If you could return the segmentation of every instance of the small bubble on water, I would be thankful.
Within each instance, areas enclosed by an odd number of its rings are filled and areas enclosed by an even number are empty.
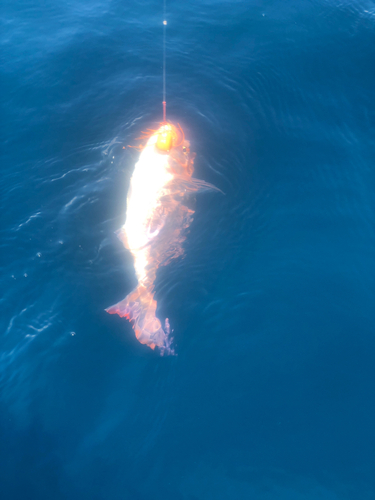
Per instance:
[[[10,276],[14,279],[16,279],[14,275]]]
[[[76,333],[72,331],[71,333],[70,331],[71,336],[75,336],[76,334]]]
[[[61,241],[60,239],[58,243],[62,245],[63,243],[62,239]]]
[[[37,255],[37,257],[41,257],[41,253],[39,252],[35,255]]]
[[[24,276],[25,278],[28,277],[27,273],[24,273]]]

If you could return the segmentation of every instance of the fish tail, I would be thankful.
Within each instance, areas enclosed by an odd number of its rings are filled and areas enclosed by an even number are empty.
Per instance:
[[[142,285],[139,285],[137,288],[121,301],[105,310],[110,314],[116,314],[129,320],[132,324],[136,337],[140,343],[148,345],[152,349],[159,348],[161,354],[174,354],[174,350],[171,347],[172,338],[170,336],[170,328],[168,319],[165,320],[165,325],[163,330],[160,320],[156,316],[156,312],[157,302],[154,300],[152,292]]]

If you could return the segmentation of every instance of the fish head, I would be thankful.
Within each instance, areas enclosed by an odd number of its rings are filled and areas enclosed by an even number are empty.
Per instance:
[[[176,126],[170,123],[163,123],[160,127],[156,132],[156,148],[161,152],[168,153],[174,148],[181,146],[185,140],[184,134],[179,124]]]
[[[174,132],[174,127],[170,124],[166,124],[161,126],[157,132],[156,147],[159,151],[164,152],[169,152],[173,146]]]
[[[195,155],[190,153],[190,143],[185,138],[184,132],[178,123],[177,126],[170,123],[163,123],[155,134],[156,137],[155,146],[158,152],[162,154],[169,154],[169,165],[174,174],[183,175],[191,175],[193,172],[193,164]]]

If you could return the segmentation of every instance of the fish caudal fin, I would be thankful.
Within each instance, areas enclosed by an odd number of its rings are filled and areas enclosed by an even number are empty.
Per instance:
[[[174,354],[174,350],[171,347],[170,328],[168,319],[166,319],[164,329],[162,328],[160,320],[155,316],[157,304],[153,297],[153,293],[150,293],[144,286],[140,285],[123,300],[105,310],[110,314],[117,314],[121,317],[127,318],[132,324],[136,337],[140,343],[148,345],[152,349],[159,348],[162,355],[165,354]]]

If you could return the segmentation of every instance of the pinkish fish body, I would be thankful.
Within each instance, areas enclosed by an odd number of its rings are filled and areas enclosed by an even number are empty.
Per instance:
[[[183,254],[182,244],[185,239],[184,230],[190,225],[194,211],[184,204],[188,194],[203,189],[218,189],[198,179],[192,179],[194,156],[190,153],[189,142],[185,140],[182,130],[166,122],[151,135],[141,153],[133,173],[127,198],[126,222],[118,232],[118,237],[132,254],[138,286],[123,300],[105,310],[109,313],[125,317],[132,323],[136,337],[140,343],[148,345],[152,349],[159,348],[161,354],[174,354],[171,343],[169,322],[167,318],[163,327],[156,315],[157,304],[154,298],[154,284],[158,267],[169,263],[171,259],[178,257]]]

